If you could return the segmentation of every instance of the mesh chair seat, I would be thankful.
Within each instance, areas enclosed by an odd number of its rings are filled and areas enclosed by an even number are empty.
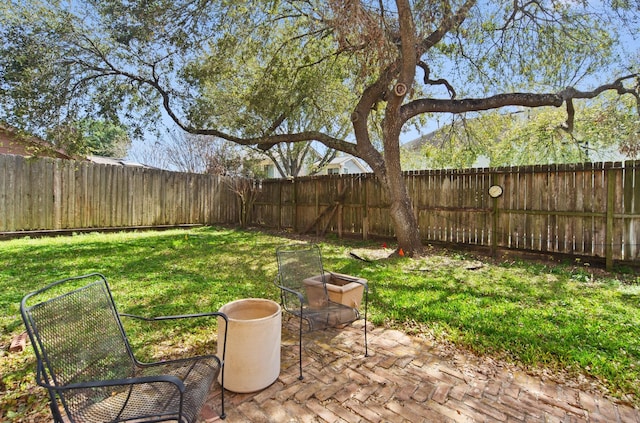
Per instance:
[[[64,397],[73,421],[103,422],[139,420],[143,416],[155,419],[178,419],[177,411],[180,407],[181,394],[176,383],[155,381],[140,384],[74,389],[68,392]],[[218,371],[220,364],[216,357],[206,357],[170,362],[144,367],[138,367],[132,376],[134,378],[174,376],[184,384],[184,402],[182,406],[182,419],[191,422],[195,421]]]
[[[288,311],[294,315],[303,318],[307,325],[306,330],[308,332],[325,329],[351,323],[361,318],[358,309],[334,302],[329,302],[321,308],[304,306],[302,312],[298,309],[292,309]]]
[[[134,421],[165,421],[194,422],[216,378],[221,373],[222,406],[221,417],[224,418],[224,378],[223,369],[226,329],[222,357],[208,355],[150,363],[141,363],[134,357],[105,277],[98,273],[59,281],[23,297],[21,311],[37,360],[37,383],[48,389],[51,409],[55,421],[62,421],[63,414],[69,421],[111,422]],[[193,315],[169,316],[150,319],[131,315],[125,316],[147,320],[168,320],[192,317],[218,316],[227,321],[226,316],[218,312]],[[87,285],[78,288],[77,285],[88,281]]]

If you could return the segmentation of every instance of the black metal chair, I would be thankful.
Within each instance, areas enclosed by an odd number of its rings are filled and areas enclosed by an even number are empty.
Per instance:
[[[227,317],[220,312],[150,318],[118,313],[106,279],[103,275],[96,273],[58,281],[25,296],[21,303],[21,313],[37,358],[37,383],[48,390],[51,409],[55,422],[71,421],[110,422],[157,422],[162,421],[195,422],[216,378],[220,375],[221,389],[221,418],[225,418],[224,407],[224,360],[227,330],[222,341],[222,357],[208,355],[143,364],[135,358],[121,322],[120,315],[150,321],[159,321],[194,317],[217,316],[219,323],[227,325]]]
[[[302,338],[303,328],[308,332],[349,324],[361,318],[365,320],[364,328],[365,356],[368,357],[367,334],[367,325],[368,285],[366,280],[339,274],[338,278],[363,285],[364,301],[364,317],[360,317],[359,304],[342,304],[332,300],[327,289],[327,284],[330,278],[338,275],[324,270],[322,262],[321,252],[318,246],[314,244],[293,244],[277,248],[276,253],[278,265],[278,274],[274,282],[280,290],[282,308],[287,312],[299,318],[299,360],[300,374],[299,379],[303,380],[302,367]]]

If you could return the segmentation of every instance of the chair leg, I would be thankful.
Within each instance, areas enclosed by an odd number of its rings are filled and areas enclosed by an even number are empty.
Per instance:
[[[365,357],[368,357],[368,349],[367,328],[367,321],[368,301],[368,290],[369,289],[365,290],[365,305],[364,326],[364,331],[365,351]]]
[[[49,406],[52,413],[52,416],[55,423],[64,423],[64,421],[61,414],[59,409],[57,406],[56,398],[55,394],[51,391],[48,391],[50,399],[50,401]]]
[[[302,304],[301,306],[300,314],[299,329],[299,370],[300,374],[298,379],[303,381],[302,366],[302,327],[303,323],[302,310]]]
[[[224,370],[222,371],[221,382],[222,382],[221,389],[221,410],[220,419],[224,420],[226,417],[225,409],[224,404]]]

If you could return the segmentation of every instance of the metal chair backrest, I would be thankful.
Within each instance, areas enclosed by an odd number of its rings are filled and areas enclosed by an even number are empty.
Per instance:
[[[44,365],[42,376],[47,382],[58,386],[101,379],[117,379],[129,377],[134,373],[135,361],[114,304],[113,299],[105,278],[98,273],[77,278],[72,278],[59,281],[29,295],[22,300],[21,312],[36,355]],[[77,288],[77,281],[88,277],[95,280],[84,286]]]
[[[326,288],[326,277],[323,267],[320,249],[316,244],[294,244],[280,247],[276,249],[280,285],[298,292],[303,295],[305,304],[308,304],[307,288],[305,290],[304,280],[309,278],[321,276],[321,279],[325,298],[328,302],[328,294]],[[293,304],[287,305],[286,300],[284,306],[288,309],[295,308],[299,305]]]

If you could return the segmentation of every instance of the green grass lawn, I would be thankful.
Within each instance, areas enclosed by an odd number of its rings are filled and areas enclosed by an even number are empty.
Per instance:
[[[483,261],[457,253],[432,250],[425,257],[417,259],[400,258],[365,261],[356,260],[348,254],[354,250],[361,256],[377,258],[381,247],[376,243],[326,240],[321,243],[326,269],[368,278],[370,285],[370,321],[377,325],[389,325],[428,335],[473,352],[520,365],[534,371],[547,371],[600,384],[616,397],[640,406],[640,277],[632,272],[609,274],[578,263],[563,266],[536,263]],[[98,271],[108,277],[119,311],[150,316],[212,311],[232,300],[251,297],[278,299],[279,294],[272,282],[276,275],[275,247],[292,241],[285,236],[220,228],[83,235],[40,239],[0,241],[0,420],[25,421],[48,413],[44,392],[34,384],[34,358],[30,348],[20,354],[7,351],[12,337],[24,331],[18,305],[24,294],[61,278]],[[142,327],[127,324],[136,350],[144,357],[154,357],[167,352],[205,352],[216,332],[209,321],[144,331]],[[176,342],[178,332],[186,334]]]

